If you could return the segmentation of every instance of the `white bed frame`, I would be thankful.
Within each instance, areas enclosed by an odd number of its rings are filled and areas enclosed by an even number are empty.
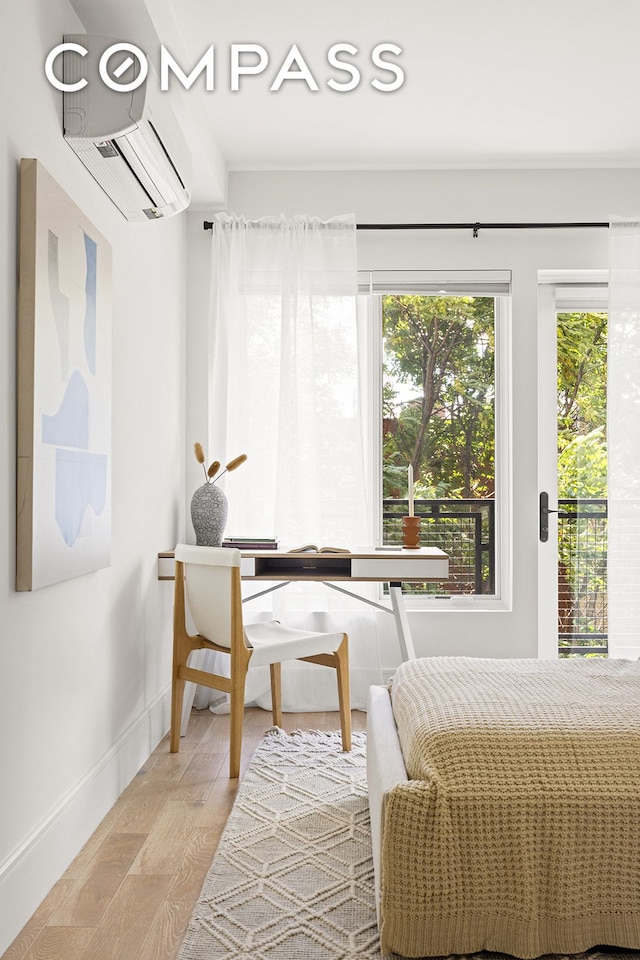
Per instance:
[[[400,782],[406,782],[408,778],[399,741],[389,693],[386,686],[373,686],[369,688],[367,711],[367,772],[375,885],[376,907],[380,924],[381,860],[381,849],[384,826],[384,808],[386,792]]]

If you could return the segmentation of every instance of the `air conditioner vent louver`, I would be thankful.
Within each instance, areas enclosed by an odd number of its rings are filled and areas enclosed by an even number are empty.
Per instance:
[[[168,161],[171,165],[182,186],[185,190],[187,189],[177,169],[176,169],[170,154],[167,149],[164,143],[153,124],[154,123],[149,122],[149,126],[156,137],[161,148],[163,150]]]
[[[131,175],[137,182],[148,198],[154,206],[158,205],[157,199],[152,196],[146,188],[139,175],[134,168],[123,151],[123,149],[116,142],[114,145],[118,154],[131,173]]]

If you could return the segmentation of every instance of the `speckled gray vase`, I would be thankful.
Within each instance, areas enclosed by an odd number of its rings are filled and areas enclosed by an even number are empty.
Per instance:
[[[224,491],[214,483],[205,483],[194,492],[191,502],[191,516],[196,538],[196,545],[220,547],[227,518],[228,510],[228,502]]]

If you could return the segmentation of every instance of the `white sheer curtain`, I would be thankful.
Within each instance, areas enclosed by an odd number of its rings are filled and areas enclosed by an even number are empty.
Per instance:
[[[364,344],[356,309],[357,287],[355,223],[351,215],[325,221],[306,217],[273,217],[252,221],[222,213],[214,218],[211,291],[210,456],[223,462],[241,452],[248,454],[248,463],[225,479],[229,505],[227,536],[278,536],[283,547],[312,543],[351,548],[373,544],[370,480],[364,468],[362,386]],[[244,606],[245,620],[274,616],[287,624],[328,631],[343,630],[350,634],[352,706],[364,706],[369,685],[380,681],[380,665],[374,615],[368,607],[317,583],[294,584]],[[283,706],[285,710],[321,710],[337,708],[334,672],[295,662],[283,668]],[[247,701],[270,707],[268,670],[249,671]],[[260,590],[260,584],[245,583],[245,594]],[[360,584],[359,592],[369,596],[370,587]]]
[[[611,222],[610,231],[610,258],[608,352],[608,615],[609,656],[635,658],[640,657],[640,220]]]

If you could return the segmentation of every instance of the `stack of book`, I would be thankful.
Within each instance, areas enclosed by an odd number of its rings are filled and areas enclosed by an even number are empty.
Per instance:
[[[275,537],[228,537],[223,540],[222,547],[229,547],[247,551],[270,550],[278,550],[279,538]]]

